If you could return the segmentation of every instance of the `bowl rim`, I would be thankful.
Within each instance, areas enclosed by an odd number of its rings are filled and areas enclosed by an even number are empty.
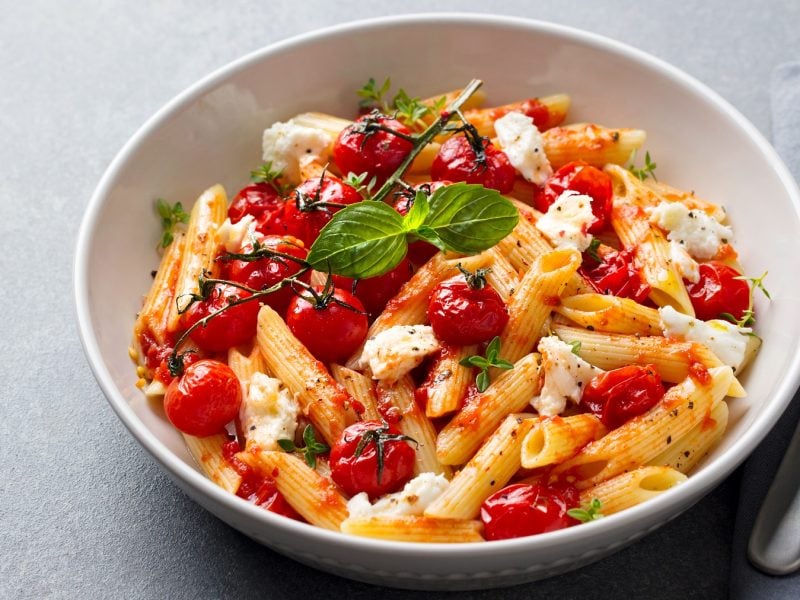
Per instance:
[[[800,190],[783,161],[762,134],[736,109],[713,90],[678,68],[641,50],[601,35],[569,26],[520,17],[458,12],[431,12],[372,18],[338,24],[293,36],[249,53],[213,71],[171,99],[144,123],[123,146],[106,169],[87,206],[78,234],[73,269],[74,297],[80,339],[91,370],[113,410],[138,442],[168,473],[175,481],[210,499],[218,506],[260,523],[300,537],[309,536],[320,541],[359,551],[379,552],[404,557],[423,554],[451,558],[480,556],[486,552],[512,554],[552,544],[576,542],[627,528],[650,515],[671,513],[669,507],[688,497],[699,498],[736,468],[768,434],[789,403],[800,383],[800,353],[796,353],[773,395],[778,397],[767,410],[759,412],[753,423],[726,452],[682,484],[644,503],[585,525],[533,536],[493,542],[489,547],[484,544],[444,544],[390,541],[351,536],[298,522],[264,510],[224,490],[179,458],[144,425],[115,384],[101,353],[89,310],[89,273],[90,251],[102,206],[129,159],[152,133],[187,106],[232,76],[265,59],[323,39],[340,37],[368,30],[436,23],[443,25],[486,25],[525,31],[533,35],[543,33],[614,54],[643,66],[709,102],[744,132],[768,160],[788,195],[796,213],[800,216]]]

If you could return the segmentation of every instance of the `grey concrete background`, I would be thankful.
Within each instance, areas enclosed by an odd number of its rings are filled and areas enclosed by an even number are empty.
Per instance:
[[[205,513],[172,484],[117,420],[93,380],[77,339],[72,296],[72,259],[79,221],[93,189],[110,160],[135,129],[165,102],[200,77],[247,52],[298,33],[353,19],[399,13],[435,11],[495,12],[542,19],[586,29],[626,42],[675,64],[722,94],[769,137],[770,131],[768,84],[771,70],[781,62],[800,59],[800,2],[789,0],[756,3],[745,0],[682,2],[581,1],[431,2],[219,1],[59,1],[0,2],[0,229],[3,237],[0,336],[0,368],[4,376],[0,409],[0,597],[165,598],[375,598],[401,598],[412,593],[371,587],[314,571],[261,547]],[[735,475],[685,515],[633,546],[599,563],[561,577],[503,591],[462,593],[461,598],[621,598],[722,598],[728,595],[738,481]]]

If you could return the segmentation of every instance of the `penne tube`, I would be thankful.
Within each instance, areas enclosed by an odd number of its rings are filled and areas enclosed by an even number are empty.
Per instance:
[[[278,451],[264,451],[256,449],[250,451],[237,453],[237,457],[266,476],[273,479],[278,490],[292,508],[311,524],[330,530],[339,531],[342,523],[347,517],[348,513],[346,500],[332,482],[307,465],[303,460],[291,454]]]
[[[220,434],[204,437],[199,437],[183,434],[184,439],[187,447],[197,463],[208,477],[218,485],[227,491],[234,494],[238,491],[242,478],[239,474],[224,458],[223,447],[230,440],[226,434]]]
[[[654,365],[660,377],[667,382],[674,383],[683,381],[697,364],[706,369],[722,366],[722,362],[704,345],[696,342],[681,342],[658,336],[640,337],[629,335],[596,332],[554,323],[551,330],[566,343],[580,342],[579,356],[591,364],[605,370],[615,369],[631,364],[650,364]],[[734,376],[727,394],[732,397],[745,397],[744,389]]]
[[[245,386],[249,383],[253,375],[258,372],[265,373],[266,368],[264,360],[258,346],[254,346],[246,355],[240,348],[234,347],[229,349],[227,358],[229,367],[233,370],[240,382]]]
[[[446,346],[431,368],[428,379],[423,387],[427,392],[426,415],[431,418],[438,417],[451,413],[459,408],[474,378],[472,368],[460,364],[461,360],[478,353],[478,347],[475,345],[459,347]]]
[[[305,347],[291,332],[281,317],[269,305],[263,305],[259,311],[256,339],[267,370],[283,383],[298,401],[302,410],[331,447],[337,442],[346,425],[346,408],[352,400],[345,390],[335,382],[322,363],[316,360]]]
[[[379,382],[376,388],[379,404],[387,408],[395,407],[401,416],[400,420],[396,425],[403,434],[415,440],[415,474],[430,472],[447,476],[451,475],[449,467],[445,466],[438,460],[436,452],[436,431],[432,424],[418,405],[415,400],[414,392],[415,388],[414,383],[410,375],[406,375],[390,386]]]
[[[478,516],[482,502],[493,493],[503,487],[520,468],[520,451],[524,439],[533,426],[538,422],[539,418],[529,414],[512,414],[506,418],[469,461],[454,477],[442,495],[437,498],[425,511],[425,516],[447,519],[472,519]]]
[[[363,409],[360,414],[361,420],[381,420],[382,416],[378,408],[378,403],[374,388],[373,381],[371,378],[358,372],[337,364],[330,364],[330,370],[333,377],[343,387],[351,397],[360,403]]]
[[[607,433],[607,429],[596,416],[587,413],[566,417],[555,416],[539,420],[525,437],[521,446],[521,466],[528,469],[543,467],[558,463],[572,457],[589,443],[598,439]]]
[[[540,355],[533,353],[525,356],[516,362],[513,369],[504,372],[492,382],[486,390],[470,399],[440,432],[436,441],[436,451],[438,459],[442,464],[457,465],[466,463],[489,435],[494,431],[507,415],[524,410],[540,389]]]
[[[726,366],[709,369],[707,382],[702,382],[690,377],[668,390],[662,399],[650,410],[630,420],[598,440],[587,445],[579,454],[555,467],[550,474],[551,480],[564,479],[582,490],[648,463],[663,452],[673,443],[708,418],[714,406],[724,398],[733,378],[732,368]]]
[[[491,262],[487,268],[488,269],[485,276],[488,283],[496,290],[506,303],[514,293],[519,285],[519,279],[517,272],[508,260],[502,253],[496,245],[485,252],[491,257]]]
[[[596,124],[586,123],[577,123],[565,126],[555,127],[543,132],[544,150],[554,170],[572,161],[581,160],[601,169],[606,163],[623,164],[629,159],[632,153],[643,145],[647,136],[643,130],[622,128],[607,128]]]
[[[687,477],[682,473],[669,467],[660,467],[651,466],[638,468],[630,472],[624,473],[580,492],[581,506],[588,505],[594,498],[601,501],[601,513],[605,516],[616,513],[646,501],[685,481]]]
[[[726,223],[728,219],[724,207],[704,200],[696,196],[693,191],[688,192],[674,188],[662,182],[651,179],[646,179],[642,184],[648,189],[653,192],[658,200],[669,202],[680,202],[687,206],[690,210],[702,210],[722,223]]]
[[[347,534],[366,537],[407,542],[450,543],[482,542],[482,522],[473,520],[449,519],[437,519],[421,516],[406,515],[400,516],[387,516],[381,515],[361,518],[349,518],[342,523],[341,531]]]
[[[542,131],[558,126],[563,122],[571,103],[570,95],[564,94],[557,94],[538,98],[534,98],[514,102],[500,106],[468,110],[463,111],[465,117],[477,130],[479,135],[491,138],[495,136],[494,122],[510,112],[520,112],[529,116],[536,115],[535,119],[538,123],[537,128]]]
[[[657,310],[642,305],[631,299],[609,295],[592,293],[563,297],[559,305],[554,307],[554,311],[578,325],[595,331],[636,335],[661,335],[662,329],[660,316]]]
[[[323,130],[335,141],[342,130],[352,123],[352,121],[319,112],[307,112],[295,116],[292,120],[298,125],[315,129]]]
[[[719,402],[712,410],[709,416],[691,430],[687,434],[671,444],[665,451],[648,463],[657,466],[668,466],[682,473],[689,473],[697,464],[721,438],[725,431],[727,426],[729,412],[727,402]]]
[[[224,189],[219,185],[215,185],[204,192],[195,203],[191,211],[186,233],[186,239],[181,260],[181,267],[176,280],[174,297],[167,323],[167,331],[171,333],[178,330],[181,310],[186,306],[190,296],[199,293],[199,278],[205,273],[214,271],[218,243],[215,235],[218,228],[227,217],[227,199]]]

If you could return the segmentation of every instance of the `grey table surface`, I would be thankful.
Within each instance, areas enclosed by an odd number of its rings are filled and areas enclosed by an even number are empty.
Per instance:
[[[578,27],[623,41],[669,61],[719,91],[766,135],[770,134],[768,86],[771,69],[782,61],[800,59],[800,1],[765,1],[654,2],[557,0],[489,2],[379,2],[271,1],[192,2],[177,0],[126,2],[3,1],[1,6],[0,65],[0,226],[4,242],[0,363],[4,377],[0,418],[0,597],[133,597],[138,598],[295,597],[402,598],[412,593],[376,588],[312,570],[261,547],[208,514],[180,492],[117,420],[92,377],[78,340],[72,296],[72,257],[81,216],[100,176],[119,148],[143,121],[178,92],[208,72],[252,50],[299,33],[345,21],[402,12],[451,11],[493,12],[536,18]],[[736,474],[688,512],[631,547],[581,570],[534,584],[501,591],[462,593],[463,598],[593,597],[722,598],[728,595],[738,481]]]

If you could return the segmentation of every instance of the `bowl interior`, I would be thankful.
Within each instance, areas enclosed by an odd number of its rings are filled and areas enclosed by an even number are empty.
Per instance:
[[[482,78],[490,104],[560,92],[570,93],[574,103],[568,120],[644,128],[648,134],[647,148],[658,164],[658,178],[725,206],[730,214],[743,264],[750,275],[769,269],[767,283],[773,297],[771,304],[758,297],[758,331],[765,343],[743,380],[749,397],[733,402],[731,424],[725,438],[696,475],[695,490],[708,489],[738,463],[777,418],[797,380],[798,284],[795,270],[800,247],[797,192],[786,171],[760,136],[733,110],[676,70],[620,45],[559,27],[501,18],[431,16],[348,26],[290,41],[243,59],[205,80],[167,106],[137,134],[111,166],[89,208],[79,243],[76,284],[83,336],[90,360],[113,406],[153,452],[174,455],[195,469],[180,437],[135,386],[136,374],[127,353],[134,319],[158,262],[155,250],[161,231],[152,203],[160,197],[190,205],[202,190],[219,181],[232,195],[247,182],[248,171],[259,164],[261,131],[268,125],[303,111],[318,110],[348,117],[354,114],[357,98],[353,92],[370,77],[388,77],[414,95],[425,96],[460,87],[474,77]]]

